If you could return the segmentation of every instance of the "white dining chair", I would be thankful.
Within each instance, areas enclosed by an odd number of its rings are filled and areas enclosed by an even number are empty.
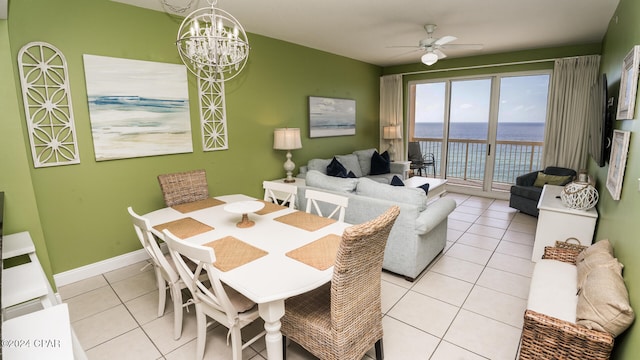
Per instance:
[[[16,305],[32,300],[38,300],[44,309],[59,303],[53,291],[50,283],[43,269],[36,253],[36,248],[28,231],[16,233],[3,236],[2,241],[2,260],[28,255],[30,261],[11,267],[2,270],[2,310],[5,315],[7,309]]]
[[[168,285],[172,299],[174,310],[174,339],[180,339],[182,331],[183,312],[182,308],[188,306],[190,303],[183,303],[182,291],[186,286],[176,271],[174,262],[170,255],[165,255],[160,248],[155,238],[151,232],[151,226],[148,220],[140,216],[133,211],[132,207],[128,207],[128,211],[132,221],[137,236],[148,255],[154,268],[159,294],[157,317],[164,315],[166,300],[166,290]]]
[[[264,196],[263,200],[267,201],[294,209],[298,188],[294,185],[282,183],[271,181],[263,181]]]
[[[166,229],[162,232],[180,276],[191,292],[195,306],[197,325],[196,358],[201,360],[204,356],[207,326],[207,316],[228,328],[232,346],[233,360],[242,360],[242,350],[261,338],[266,332],[262,332],[243,344],[241,334],[241,329],[255,320],[259,317],[258,308],[255,303],[233,289],[221,283],[217,271],[212,267],[216,259],[213,248],[194,244],[179,239]],[[194,271],[185,262],[185,258],[189,258],[198,264]],[[205,286],[200,275],[205,271],[211,287]]]
[[[318,191],[310,189],[306,189],[305,196],[307,198],[306,209],[306,213],[315,213],[320,216],[329,218],[333,218],[337,215],[337,220],[343,223],[345,215],[345,210],[348,205],[348,199],[347,197],[335,194]],[[321,206],[322,203],[331,205],[327,211],[327,206]],[[325,209],[324,213],[328,213],[328,215],[323,215],[323,210],[321,208]]]

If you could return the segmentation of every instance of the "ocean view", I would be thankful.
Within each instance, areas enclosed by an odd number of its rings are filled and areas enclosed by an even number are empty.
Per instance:
[[[498,132],[497,136],[498,140],[525,141],[543,141],[544,135],[544,123],[534,122],[520,123],[510,122],[512,123],[504,122],[498,124]],[[487,138],[488,124],[475,122],[455,122],[450,124],[449,137],[455,139],[474,139],[481,140]],[[443,134],[443,123],[416,123],[415,133],[415,137],[420,138],[442,138]]]

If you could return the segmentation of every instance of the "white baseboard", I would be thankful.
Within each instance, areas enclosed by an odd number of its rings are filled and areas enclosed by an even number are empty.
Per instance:
[[[149,259],[148,255],[144,249],[135,251],[84,266],[53,275],[54,281],[57,287],[66,285],[111,271]]]

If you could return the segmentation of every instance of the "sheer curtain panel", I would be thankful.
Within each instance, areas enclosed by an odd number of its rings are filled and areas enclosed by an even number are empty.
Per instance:
[[[554,68],[550,92],[549,116],[545,132],[544,156],[543,160],[544,166],[556,166],[570,168],[576,170],[586,168],[588,152],[589,111],[590,91],[593,84],[597,81],[600,63],[600,55],[594,55],[559,59],[555,60]]]
[[[403,132],[404,127],[403,123],[402,92],[402,75],[388,75],[380,77],[380,122],[379,126],[380,152],[385,151],[389,146],[389,140],[383,139],[383,127],[393,125],[399,125],[400,137],[404,138]],[[395,161],[401,161],[406,160],[406,152],[403,139],[394,140]]]

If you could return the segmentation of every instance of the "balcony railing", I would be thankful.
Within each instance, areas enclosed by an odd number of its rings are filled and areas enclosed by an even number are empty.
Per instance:
[[[543,142],[503,141],[497,141],[495,150],[492,150],[495,160],[493,180],[494,184],[500,184],[509,185],[514,184],[517,176],[539,169],[542,161]],[[448,139],[448,150],[446,178],[450,180],[458,180],[471,183],[482,183],[484,176],[488,142],[484,140],[462,139]],[[442,153],[442,138],[416,138],[412,141],[418,141],[423,154],[433,153],[437,165],[441,165]],[[441,178],[445,177],[439,166],[436,166],[436,176]]]

